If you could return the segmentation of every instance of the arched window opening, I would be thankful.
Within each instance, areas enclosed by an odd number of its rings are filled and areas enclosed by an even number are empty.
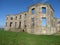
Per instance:
[[[32,14],[35,14],[35,8],[32,9]]]
[[[10,27],[12,27],[13,22],[10,22]]]
[[[13,20],[13,17],[11,17],[11,20]]]

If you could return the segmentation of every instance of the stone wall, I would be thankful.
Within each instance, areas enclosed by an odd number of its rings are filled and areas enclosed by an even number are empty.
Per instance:
[[[20,14],[12,15],[8,15],[6,18],[5,32],[6,31],[10,30],[11,31],[21,32],[21,31],[33,34],[36,34],[41,35],[39,34],[49,35],[53,34],[57,32],[60,30],[60,27],[59,29],[60,25],[60,23],[58,24],[57,25],[57,21],[58,23],[57,18],[54,17],[54,11],[52,7],[50,6],[52,5],[46,4],[38,4],[34,5],[28,8],[30,9],[26,12],[24,12]],[[45,18],[46,20],[46,26],[42,26],[42,18]],[[46,13],[44,13],[42,12],[42,8],[46,8]],[[11,16],[13,19],[11,21]],[[33,9],[34,11],[32,14]],[[12,21],[12,25],[11,23]],[[58,26],[58,25],[59,25],[59,26]],[[57,31],[57,30],[58,30],[58,31]]]

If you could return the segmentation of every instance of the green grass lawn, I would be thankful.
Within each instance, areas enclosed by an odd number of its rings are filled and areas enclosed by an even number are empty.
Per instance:
[[[17,32],[19,33],[15,32],[8,32],[10,31],[6,32],[2,30],[0,30],[0,45],[60,45],[60,36],[58,35],[35,35],[29,34],[22,32]]]

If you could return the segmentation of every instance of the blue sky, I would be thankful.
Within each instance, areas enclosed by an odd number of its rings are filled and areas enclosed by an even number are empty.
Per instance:
[[[6,15],[11,14],[17,14],[28,10],[28,7],[34,4],[39,3],[44,3],[51,4],[54,10],[54,15],[56,18],[60,18],[60,0],[0,0],[0,27],[4,27],[6,19],[6,17],[5,19]]]

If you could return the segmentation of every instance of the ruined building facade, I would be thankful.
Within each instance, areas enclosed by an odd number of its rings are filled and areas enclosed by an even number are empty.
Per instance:
[[[34,34],[39,34],[37,35],[43,34],[50,35],[56,33],[60,31],[60,19],[55,18],[54,15],[54,11],[52,7],[50,6],[52,5],[46,4],[38,4],[30,6],[27,12],[24,12],[20,14],[12,15],[8,15],[6,16],[6,20],[5,31],[9,31],[10,30],[11,31],[20,32],[22,32],[20,31],[29,33]],[[44,21],[45,21],[45,22],[44,23]]]

